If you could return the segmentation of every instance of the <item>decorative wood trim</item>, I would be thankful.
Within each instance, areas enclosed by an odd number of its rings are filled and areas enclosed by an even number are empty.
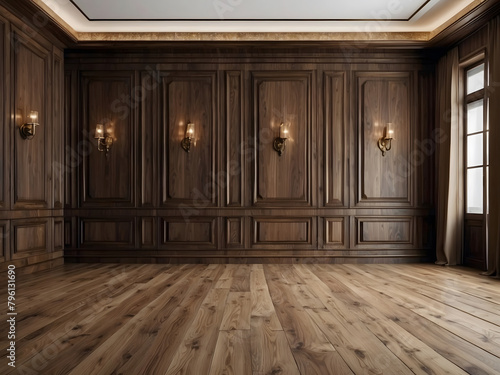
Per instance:
[[[270,218],[266,217],[252,217],[252,248],[260,248],[265,247],[271,249],[289,248],[291,246],[298,246],[306,248],[313,248],[316,244],[316,219],[309,217],[274,217]],[[264,228],[265,224],[270,227]]]
[[[13,238],[10,257],[11,260],[30,257],[50,252],[49,242],[51,237],[49,230],[49,219],[29,219],[27,220],[15,220],[11,221],[11,228],[10,232],[13,234]]]
[[[181,217],[161,217],[161,231],[162,235],[161,240],[160,247],[168,249],[173,248],[208,250],[217,248],[217,220],[213,217],[194,217],[187,220]]]
[[[124,247],[133,248],[135,245],[135,219],[113,218],[79,218],[80,236],[80,246],[84,248],[110,249]]]
[[[244,217],[232,217],[225,219],[226,223],[226,236],[225,234],[226,242],[226,246],[229,248],[243,248],[245,243],[245,230],[244,221],[245,223]]]
[[[374,217],[363,217],[357,216],[354,217],[356,230],[355,245],[357,247],[363,246],[392,248],[394,245],[398,246],[407,245],[414,245],[415,237],[415,217],[392,217],[388,216]],[[395,225],[399,224],[399,229],[403,230],[392,234],[389,226],[390,228],[391,223]],[[385,229],[390,233],[383,233]],[[364,237],[369,235],[372,239]],[[384,237],[385,234],[387,238]]]

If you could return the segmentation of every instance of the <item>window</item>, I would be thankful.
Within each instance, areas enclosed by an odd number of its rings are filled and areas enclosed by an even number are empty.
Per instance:
[[[466,214],[485,214],[487,205],[487,186],[489,166],[488,137],[489,131],[486,113],[485,96],[485,63],[480,64],[469,68],[465,70],[465,84],[466,88],[465,105],[465,161],[466,173],[465,177],[466,183]]]

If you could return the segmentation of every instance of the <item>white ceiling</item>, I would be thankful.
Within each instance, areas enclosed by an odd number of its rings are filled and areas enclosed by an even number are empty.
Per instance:
[[[66,27],[76,33],[159,33],[163,32],[176,33],[240,33],[244,32],[271,33],[387,33],[410,32],[431,32],[441,27],[458,14],[480,4],[486,0],[313,0],[123,0],[72,0],[32,0]]]

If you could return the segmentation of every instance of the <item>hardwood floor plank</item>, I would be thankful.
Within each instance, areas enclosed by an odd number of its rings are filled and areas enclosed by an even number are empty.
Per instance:
[[[186,334],[179,348],[173,358],[170,366],[164,375],[183,374],[191,374],[195,375],[204,373],[210,368],[215,350],[216,343],[227,297],[229,292],[227,289],[211,289],[208,294],[193,322]]]
[[[250,341],[250,330],[234,330],[232,331],[220,331],[214,355],[210,369],[209,375],[218,375],[222,374],[227,375],[252,375],[252,367]]]
[[[402,265],[363,264],[199,265],[69,264],[18,279],[16,298],[17,306],[16,369],[1,368],[1,374],[138,374],[254,375],[289,374],[420,374],[425,375],[500,374],[500,281],[479,276],[477,271],[456,267],[441,267],[429,264]],[[7,320],[0,322],[0,330],[7,332]],[[0,348],[6,348],[3,340]]]
[[[226,304],[220,330],[226,331],[231,330],[250,330],[250,322],[252,305],[250,292],[230,292]]]
[[[255,317],[252,321],[251,332],[251,343],[252,375],[282,374],[293,375],[301,374],[300,373],[289,346],[284,331],[271,330],[264,320],[264,318],[259,318]]]

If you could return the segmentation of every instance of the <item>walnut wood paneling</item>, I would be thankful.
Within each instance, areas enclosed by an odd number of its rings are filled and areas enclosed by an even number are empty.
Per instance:
[[[236,248],[240,248],[244,246],[244,217],[238,217],[236,218],[226,218],[226,243],[227,247]]]
[[[482,270],[486,270],[486,255],[484,250],[485,244],[484,224],[482,220],[474,220],[468,219],[465,227],[464,240],[464,249],[463,260],[465,265],[477,268]]]
[[[226,164],[225,168],[226,186],[226,206],[243,206],[244,182],[244,156],[246,153],[244,139],[243,135],[245,131],[243,113],[243,84],[241,72],[237,71],[235,72],[226,72],[225,112],[226,126],[225,132],[226,142]]]
[[[153,217],[142,217],[141,220],[141,247],[145,248],[149,247],[153,247],[157,244],[156,237],[157,230],[156,227],[156,219]]]
[[[411,94],[411,73],[399,73],[377,72],[363,73],[357,72],[358,142],[358,204],[365,205],[411,205],[411,179],[413,168],[410,158],[411,122],[410,112]],[[383,156],[377,145],[378,140],[383,134],[387,123],[392,123],[394,131],[394,138],[392,142],[392,149]]]
[[[14,193],[13,202],[15,208],[45,208],[50,206],[49,199],[51,191],[47,185],[47,166],[50,162],[50,154],[52,142],[51,138],[52,132],[50,83],[50,52],[34,41],[21,33],[15,30],[11,36],[14,50],[11,54],[11,66],[13,70],[13,102],[15,117],[15,122],[10,129],[27,122],[31,110],[38,111],[40,126],[37,127],[35,137],[30,140],[23,140],[19,133],[14,131],[10,135],[14,145],[14,175],[13,179]]]
[[[8,241],[9,237],[9,230],[10,230],[8,221],[0,221],[0,263],[5,262],[8,258],[7,259],[8,253],[9,245]]]
[[[58,219],[54,221],[54,234],[53,238],[54,246],[54,251],[60,251],[63,249],[64,245],[64,224],[63,220]]]
[[[347,234],[346,221],[345,217],[327,217],[323,219],[324,227],[324,248],[345,248],[348,236]]]
[[[49,251],[48,240],[49,242],[49,235],[48,231],[49,227],[49,220],[16,220],[11,222],[11,234],[12,232],[14,241],[12,249],[11,258],[13,260],[37,255],[45,253]]]
[[[134,240],[134,219],[108,219],[82,218],[80,222],[81,234],[81,246],[86,247],[110,248],[119,247],[132,247],[135,245]]]
[[[316,241],[314,237],[317,235],[314,233],[316,229],[313,218],[258,218],[253,218],[253,224],[252,228],[253,232],[252,241],[252,246],[283,247],[289,245],[293,245],[312,246]]]
[[[175,73],[161,72],[162,80],[161,100],[163,143],[161,148],[162,162],[162,204],[166,206],[178,206],[180,203],[205,207],[216,205],[218,196],[217,192],[216,171],[215,118],[217,112],[217,84],[216,73],[189,72]],[[186,125],[190,122],[195,124],[195,140],[189,153],[183,150],[180,144],[185,135]]]
[[[162,218],[162,245],[164,246],[171,247],[187,245],[196,246],[197,249],[212,248],[216,247],[216,220],[213,218],[198,217],[187,220],[183,218],[167,217],[169,218]]]
[[[5,111],[10,105],[5,101],[8,95],[6,95],[7,85],[6,63],[8,60],[9,55],[5,45],[6,35],[6,21],[0,16],[0,104],[0,121],[5,124],[9,124],[9,120],[6,116]],[[8,198],[5,196],[9,189],[9,180],[6,172],[6,166],[10,149],[7,149],[5,139],[9,137],[8,132],[9,126],[2,126],[0,129],[0,148],[1,146],[0,155],[0,210],[5,209],[8,203]]]
[[[413,243],[414,221],[413,217],[390,218],[392,217],[356,217],[357,229],[357,244],[361,245],[392,244],[409,244]]]
[[[62,51],[54,47],[52,55],[53,57],[52,77],[53,81],[53,90],[52,129],[52,144],[58,147],[53,147],[52,156],[49,173],[51,173],[53,180],[53,208],[63,208],[64,202],[64,183],[65,173],[70,172],[65,168],[64,159],[64,147],[60,146],[65,143],[64,134],[64,124],[63,126],[64,112],[64,68],[63,63],[64,57]]]
[[[138,94],[133,88],[134,76],[129,72],[109,72],[105,74],[94,72],[82,72],[82,126],[79,153],[83,154],[83,184],[81,200],[82,207],[95,206],[125,207],[134,205],[134,143],[135,135],[133,126],[135,109],[135,100]],[[103,124],[106,130],[111,132],[115,140],[109,153],[99,152],[94,139],[96,124]]]
[[[283,205],[312,205],[311,186],[311,140],[312,122],[311,118],[312,94],[312,72],[254,72],[252,76],[253,80],[254,100],[253,106],[255,150],[253,198],[254,205],[270,206]],[[286,143],[286,149],[281,157],[273,148],[273,140],[279,136],[279,128],[282,123],[290,123],[290,137]]]
[[[347,140],[346,133],[346,102],[348,102],[348,98],[346,90],[346,79],[345,72],[325,72],[324,79],[325,130],[325,156],[324,160],[325,182],[325,206],[346,206],[347,199],[346,182],[346,160],[345,160]]]
[[[158,172],[157,158],[158,152],[158,122],[159,116],[155,104],[157,97],[157,90],[161,82],[158,71],[150,71],[141,73],[141,86],[142,90],[141,95],[140,134],[140,148],[137,163],[140,167],[139,177],[141,178],[140,195],[139,201],[141,206],[146,207],[156,206],[158,197],[158,185],[156,177]]]

